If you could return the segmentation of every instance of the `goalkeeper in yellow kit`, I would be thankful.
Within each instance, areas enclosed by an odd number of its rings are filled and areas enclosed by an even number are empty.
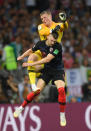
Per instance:
[[[46,40],[47,36],[51,33],[54,32],[58,32],[58,37],[57,41],[60,45],[61,44],[61,40],[63,35],[63,31],[68,28],[68,22],[66,20],[66,14],[65,12],[59,13],[59,17],[61,21],[60,23],[56,23],[52,20],[52,16],[50,11],[43,11],[40,15],[40,19],[41,17],[42,24],[38,25],[38,31],[41,41],[44,40]],[[36,90],[36,83],[35,85],[36,81],[36,77],[41,73],[37,73],[36,70],[40,70],[38,69],[43,68],[44,65],[41,65],[41,68],[40,66],[36,68],[37,67],[31,66],[33,67],[28,67],[29,78],[30,80],[31,86],[33,91]],[[38,50],[39,51],[37,51],[29,56],[28,59],[28,63],[31,63],[35,61],[40,60],[43,56],[44,58],[44,54]],[[25,56],[22,58],[23,59]],[[18,60],[20,60],[19,58]]]

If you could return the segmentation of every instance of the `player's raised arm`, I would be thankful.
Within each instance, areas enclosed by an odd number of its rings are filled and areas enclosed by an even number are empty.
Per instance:
[[[25,57],[30,55],[31,52],[32,54],[32,49],[30,49],[28,50],[16,59],[19,60],[21,60],[25,58]]]
[[[60,12],[59,15],[59,17],[61,21],[60,25],[60,29],[63,31],[68,28],[68,25],[67,16],[65,12]]]

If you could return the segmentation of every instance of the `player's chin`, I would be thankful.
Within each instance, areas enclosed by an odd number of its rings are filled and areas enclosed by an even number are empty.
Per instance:
[[[53,43],[52,42],[50,46],[53,46],[55,44]]]
[[[46,22],[43,23],[45,24],[43,25],[48,26],[48,23]]]

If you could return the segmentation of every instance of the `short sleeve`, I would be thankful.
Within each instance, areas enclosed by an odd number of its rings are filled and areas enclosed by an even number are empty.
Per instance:
[[[58,47],[60,46],[55,46],[52,48],[50,48],[50,54],[54,55],[52,56],[57,56],[61,50],[62,49]]]
[[[32,47],[32,51],[36,51],[40,49],[39,48],[40,42],[38,42]]]

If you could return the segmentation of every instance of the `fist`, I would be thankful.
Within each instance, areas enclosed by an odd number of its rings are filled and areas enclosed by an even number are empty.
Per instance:
[[[22,60],[22,57],[20,56],[16,59],[18,60]]]
[[[22,66],[25,67],[29,66],[29,63],[23,63]]]
[[[59,12],[59,17],[61,21],[65,22],[66,20],[66,13],[62,12],[60,14]]]

